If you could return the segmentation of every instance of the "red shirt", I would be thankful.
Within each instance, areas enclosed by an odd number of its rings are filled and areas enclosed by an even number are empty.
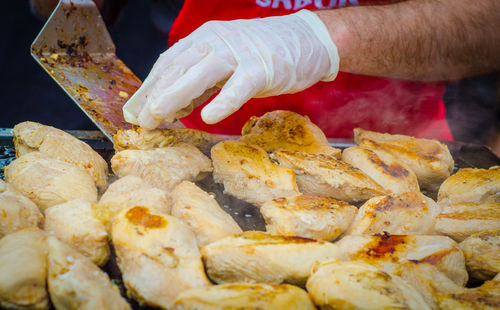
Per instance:
[[[340,72],[333,82],[320,82],[305,90],[295,94],[253,99],[232,115],[219,123],[211,125],[206,124],[201,120],[200,111],[205,104],[195,109],[193,113],[180,120],[189,128],[201,129],[212,133],[236,135],[241,133],[242,126],[253,115],[259,116],[271,110],[290,110],[307,116],[324,131],[329,138],[353,138],[352,129],[356,127],[382,132],[397,133],[423,137],[451,140],[452,136],[445,119],[445,109],[442,100],[445,84],[440,82],[428,83],[364,76]],[[208,20],[221,20],[244,19],[289,14],[304,8],[309,10],[339,8],[349,5],[358,5],[358,0],[215,0],[208,1],[199,0],[185,0],[184,5],[170,31],[169,43],[173,44],[193,31]],[[368,1],[359,0],[360,5]],[[390,1],[376,1],[380,3]]]

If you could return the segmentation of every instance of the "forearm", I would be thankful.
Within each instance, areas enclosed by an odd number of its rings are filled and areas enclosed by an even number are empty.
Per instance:
[[[316,13],[326,25],[338,49],[340,57],[340,70],[345,72],[386,77],[419,80],[448,80],[470,76],[500,69],[500,2],[495,0],[472,1],[464,0],[413,0],[388,5],[351,7],[338,10],[320,11]]]

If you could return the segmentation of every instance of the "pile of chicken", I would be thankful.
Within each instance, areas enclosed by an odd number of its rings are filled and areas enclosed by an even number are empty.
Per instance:
[[[500,168],[462,169],[452,176],[453,160],[447,147],[437,141],[355,129],[355,145],[342,151],[330,146],[322,131],[305,117],[286,111],[275,111],[252,119],[244,126],[240,140],[225,140],[196,130],[182,129],[146,130],[140,129],[120,131],[114,138],[116,153],[110,162],[116,180],[108,185],[108,163],[85,143],[58,129],[31,122],[19,123],[14,129],[16,159],[5,168],[5,182],[0,181],[0,307],[11,309],[47,309],[51,304],[57,309],[131,309],[117,287],[99,267],[106,263],[113,246],[127,296],[145,305],[165,309],[356,309],[500,309]],[[233,218],[219,206],[214,197],[197,186],[194,182],[208,176],[224,186],[225,193],[255,205],[264,217],[267,231],[242,231]],[[486,281],[478,287],[465,288],[469,278]],[[437,192],[437,202],[420,192]]]

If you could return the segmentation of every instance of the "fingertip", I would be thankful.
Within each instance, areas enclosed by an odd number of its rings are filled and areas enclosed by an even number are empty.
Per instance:
[[[208,124],[214,124],[219,122],[227,117],[233,113],[235,111],[228,111],[227,108],[219,103],[215,102],[211,102],[211,103],[204,107],[201,112],[200,114],[203,121]]]
[[[147,129],[155,129],[161,122],[161,120],[158,120],[153,117],[154,116],[150,114],[148,110],[148,107],[144,107],[146,108],[143,108],[139,115],[137,119],[138,125]]]

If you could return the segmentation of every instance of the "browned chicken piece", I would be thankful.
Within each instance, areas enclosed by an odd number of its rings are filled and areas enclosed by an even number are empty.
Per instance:
[[[104,264],[109,259],[110,251],[107,243],[108,237],[105,227],[99,220],[94,217],[90,202],[81,199],[77,199],[62,204],[51,207],[45,210],[45,215],[44,230],[57,237],[77,251],[88,257],[91,261],[100,266]]]
[[[194,288],[209,286],[210,282],[206,277],[195,237],[190,228],[176,218],[145,207],[135,206],[122,211],[112,220],[112,241],[116,252],[117,262],[122,274],[123,282],[130,296],[147,305],[164,309],[171,309],[174,301],[181,292]]]
[[[499,230],[500,226],[500,203],[490,202],[485,202],[483,203],[462,203],[449,206],[441,206],[441,213],[436,217],[435,224],[435,230],[437,233],[446,235],[459,242],[473,234]]]
[[[69,134],[59,129],[34,122],[27,121],[17,124],[13,129],[14,142],[16,151],[16,158],[30,152],[37,151],[49,156],[77,166],[87,171],[92,177],[97,186],[102,190],[107,186],[108,166],[104,159],[88,145]]]
[[[0,179],[0,238],[6,235],[25,228],[41,226],[43,220],[43,216],[40,212],[38,206],[29,199],[24,196],[9,184]]]
[[[150,130],[140,127],[129,130],[119,130],[113,138],[115,152],[117,152],[128,149],[149,150],[157,148],[161,148],[174,145],[181,142],[192,144],[205,154],[209,154],[211,147],[222,140],[222,138],[218,136],[200,130],[184,128],[169,128]]]
[[[306,194],[296,196],[287,198],[277,198],[263,204],[260,211],[266,222],[266,232],[277,235],[294,236],[319,240],[333,241],[348,228],[355,216],[357,208],[345,202],[329,197],[324,197]]]
[[[120,310],[132,309],[120,293],[119,288],[115,286],[104,272],[92,263],[90,259],[84,256],[54,237],[47,237],[48,251],[48,287],[52,303],[56,309],[61,310],[70,309],[89,310],[99,309]]]
[[[461,203],[471,203],[494,202],[500,203],[500,165],[489,169],[465,168],[461,169],[444,181],[439,190],[438,197],[438,203],[445,205],[449,205]]]
[[[275,110],[277,111],[268,112],[260,117],[251,117],[242,128],[242,134],[240,141],[259,146],[268,152],[272,152],[280,150],[300,151],[313,154],[325,154],[340,158],[341,150],[336,148],[331,147],[326,137],[319,127],[312,123],[307,116],[303,116],[292,111]]]
[[[152,186],[169,192],[183,180],[195,181],[201,179],[206,176],[212,171],[212,166],[209,158],[202,154],[197,148],[190,144],[184,143],[180,143],[174,146],[149,150],[126,150],[116,153],[111,160],[112,169],[118,177],[133,175],[140,177]]]
[[[459,244],[464,254],[466,262],[466,265],[470,275],[474,278],[484,280],[490,279],[500,272],[500,231],[498,230],[494,232],[471,235]]]
[[[93,202],[97,201],[97,190],[91,176],[84,169],[36,151],[26,154],[16,159],[5,168],[5,180],[12,185],[25,196],[32,200],[43,212],[46,208],[75,199],[80,198]]]
[[[291,169],[277,165],[271,161],[267,153],[260,147],[242,142],[236,141],[223,141],[214,146],[211,151],[211,155],[214,167],[213,177],[215,182],[224,184],[224,192],[240,199],[256,205],[260,205],[275,198],[291,196],[299,194],[297,186],[295,182],[295,175]]]
[[[410,136],[402,135],[393,135],[384,133],[380,133],[356,128],[354,131],[354,141],[361,146],[375,151],[381,149],[391,153],[407,165],[417,176],[420,188],[432,191],[437,191],[442,182],[453,172],[454,162],[447,146],[436,140],[426,139],[418,139]]]
[[[434,221],[439,212],[439,207],[433,200],[418,192],[407,192],[405,193],[374,197],[370,199],[361,206],[351,226],[345,234],[362,235],[369,235],[386,233],[395,234],[415,234],[422,235],[434,233]]]
[[[211,280],[217,283],[244,282],[280,283],[285,282],[298,285],[304,285],[309,276],[312,265],[319,261],[329,260],[343,257],[343,254],[335,244],[327,242],[297,237],[280,236],[258,231],[247,231],[239,235],[227,237],[203,247],[201,251],[207,272]]]
[[[208,310],[259,310],[263,309],[270,310],[312,310],[316,309],[309,296],[306,291],[296,286],[286,284],[242,283],[236,283],[232,284],[225,284],[202,288],[186,291],[180,294],[174,305],[174,310],[195,310],[199,309]]]
[[[184,181],[174,189],[172,194],[174,202],[172,209],[172,215],[182,220],[194,233],[196,237],[198,246],[201,247],[228,236],[241,233],[241,229],[232,217],[227,213],[221,209],[215,198],[210,195],[198,187],[193,183],[188,181]]]
[[[94,214],[106,227],[109,231],[110,222],[114,216],[124,209],[135,206],[144,206],[170,215],[172,201],[170,195],[166,192],[160,189],[153,187],[137,176],[129,175],[112,182],[97,204],[93,205]]]
[[[361,262],[349,262],[329,261],[320,263],[313,267],[312,273],[306,284],[307,289],[315,304],[321,309],[407,309],[431,309],[426,303],[421,295],[412,287],[399,277],[385,272],[369,264]]]
[[[387,272],[392,273],[402,263],[409,261],[417,263],[429,262],[434,265],[456,283],[462,286],[468,281],[468,275],[466,269],[464,256],[456,242],[449,238],[444,236],[414,235],[375,235],[371,236],[365,235],[356,236],[352,235],[348,235],[335,243],[342,252],[351,260],[359,260],[373,265]]]
[[[47,267],[47,255],[46,236],[43,231],[35,227],[31,227],[10,234],[0,239],[0,308],[9,309],[48,309],[49,305],[48,296],[46,287]]]
[[[412,191],[420,191],[416,174],[405,164],[402,161],[391,155],[389,153],[383,158],[373,151],[359,146],[354,146],[348,148],[343,151],[341,160],[346,162],[359,169],[379,184],[389,193],[395,193],[395,194]]]
[[[397,273],[408,283],[423,296],[426,302],[432,309],[441,310],[468,309],[496,309],[500,308],[500,282],[496,281],[487,281],[481,286],[474,288],[465,288],[456,284],[447,277],[434,266],[427,263],[422,263],[416,264],[411,262],[401,265]]]
[[[331,156],[320,154],[308,154],[303,152],[285,151],[277,151],[272,154],[271,158],[279,162],[280,165],[290,168],[295,172],[297,184],[300,192],[330,197],[341,200],[353,203],[363,201],[376,196],[385,194],[385,190],[378,184],[360,170],[345,162],[338,160]]]

